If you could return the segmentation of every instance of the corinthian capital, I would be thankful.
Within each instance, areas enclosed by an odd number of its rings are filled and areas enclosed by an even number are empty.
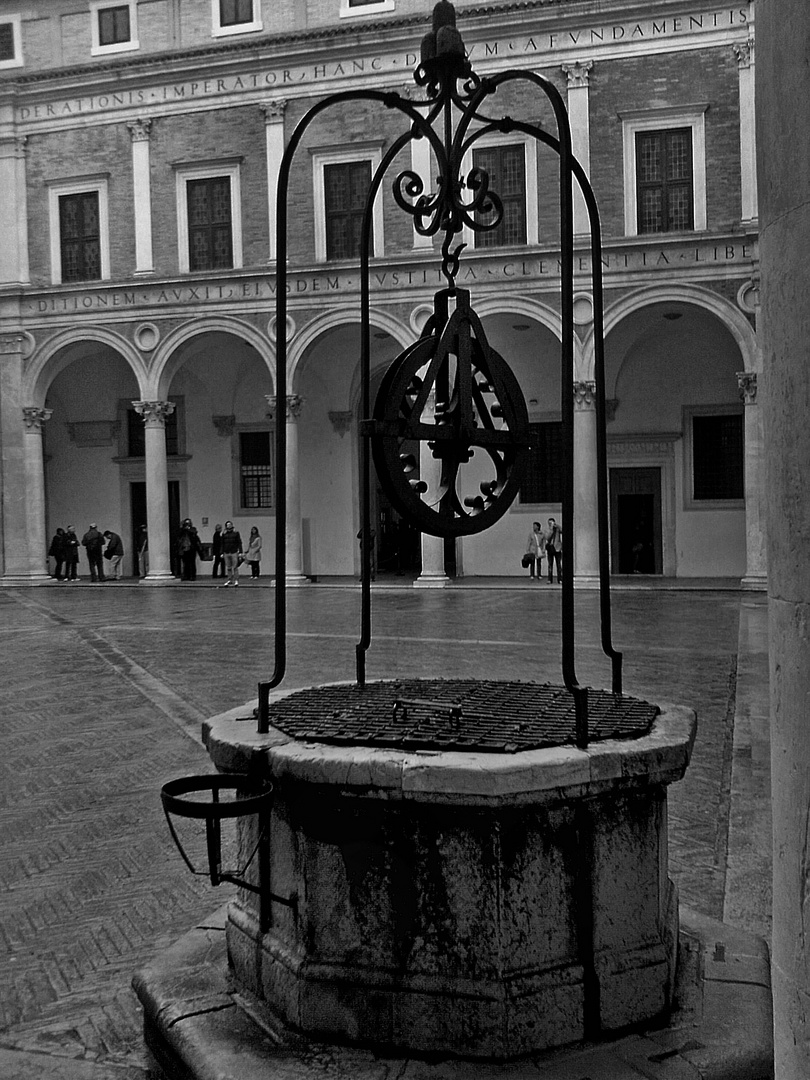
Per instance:
[[[164,427],[167,416],[174,412],[175,408],[175,403],[170,401],[133,401],[133,405],[136,411],[142,418],[146,426],[159,427]]]
[[[149,140],[152,123],[152,118],[139,118],[126,124],[130,134],[132,142],[143,142]]]
[[[23,419],[26,429],[30,431],[41,431],[43,426],[51,417],[53,413],[53,409],[41,408],[34,406],[22,407]]]
[[[573,64],[566,64],[562,65],[562,71],[567,76],[568,84],[568,89],[587,88],[589,84],[589,79],[590,73],[593,67],[593,61],[588,61],[582,62],[578,61]]]
[[[757,372],[740,372],[736,374],[740,391],[740,395],[745,405],[750,405],[756,403],[757,391]]]
[[[575,381],[573,385],[574,399],[574,406],[576,411],[583,411],[595,408],[595,382],[589,381]]]
[[[732,48],[740,68],[750,68],[754,61],[754,39],[750,38],[744,43],[733,44]]]
[[[304,403],[304,398],[298,395],[288,395],[285,399],[285,418],[287,422],[293,421],[297,420],[299,416]],[[271,417],[275,417],[278,411],[278,398],[274,395],[265,395],[269,408]]]
[[[261,103],[259,107],[264,115],[266,123],[276,123],[283,121],[288,101],[280,98],[266,101]]]

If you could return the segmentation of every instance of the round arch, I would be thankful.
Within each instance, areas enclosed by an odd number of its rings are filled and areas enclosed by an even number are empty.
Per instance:
[[[211,333],[229,334],[241,339],[254,348],[264,362],[275,386],[275,350],[267,338],[252,324],[233,317],[217,317],[189,322],[173,331],[156,349],[149,370],[149,391],[158,400],[163,400],[168,394],[172,380],[184,361],[180,347],[185,343],[197,337]]]
[[[669,302],[694,305],[714,315],[731,334],[740,351],[745,371],[757,372],[761,370],[761,359],[755,331],[743,313],[725,298],[710,290],[699,286],[681,284],[641,288],[622,298],[605,312],[604,327],[605,338],[627,317],[654,304]],[[582,361],[586,379],[593,379],[594,363],[594,334],[592,328],[584,345]]]
[[[70,354],[69,347],[90,341],[105,345],[115,351],[130,367],[138,383],[140,393],[144,396],[148,383],[147,369],[143,359],[133,344],[121,335],[100,327],[90,326],[61,331],[35,351],[26,363],[24,391],[28,402],[40,408],[44,406],[49,386],[58,375],[76,359]]]

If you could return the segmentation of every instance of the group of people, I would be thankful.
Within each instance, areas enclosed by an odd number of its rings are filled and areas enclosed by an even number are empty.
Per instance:
[[[110,530],[100,531],[95,523],[91,523],[80,542],[73,524],[64,529],[57,528],[48,550],[48,555],[54,559],[55,566],[53,575],[57,580],[71,582],[78,580],[79,551],[81,546],[85,548],[92,582],[103,582],[107,580],[120,580],[122,573],[121,565],[124,554],[124,547],[120,536]],[[104,559],[109,560],[106,574]]]
[[[557,584],[561,583],[562,567],[562,530],[553,517],[548,520],[548,527],[544,530],[540,522],[534,521],[529,535],[525,554],[522,559],[523,568],[528,568],[530,578],[539,582],[543,580],[542,561],[545,556],[547,563],[547,578],[549,583],[553,582],[555,566]]]
[[[252,526],[247,546],[244,545],[240,534],[234,527],[233,522],[228,520],[224,525],[216,524],[211,544],[213,560],[212,578],[226,578],[225,586],[239,586],[239,568],[244,561],[250,566],[252,579],[258,578],[260,574],[262,539],[256,526]],[[197,580],[197,558],[202,556],[203,550],[198,533],[191,520],[187,518],[181,524],[178,536],[178,552],[181,564],[181,576],[183,580]]]

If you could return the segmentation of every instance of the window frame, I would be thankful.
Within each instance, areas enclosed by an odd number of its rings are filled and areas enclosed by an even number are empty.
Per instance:
[[[109,217],[108,202],[108,174],[45,182],[48,189],[51,266],[51,283],[55,285],[79,285],[85,282],[64,282],[62,270],[61,245],[61,220],[59,200],[63,196],[67,196],[95,192],[98,197],[100,265],[100,277],[86,280],[91,281],[104,281],[110,279]]]
[[[513,507],[513,511],[530,511],[535,512],[540,508],[561,508],[561,500],[549,500],[542,502],[524,501],[519,486],[517,496]],[[529,419],[529,427],[554,424],[562,426],[562,418],[560,413],[551,413],[532,414]],[[565,449],[564,444],[562,450],[563,455]]]
[[[483,246],[477,243],[479,234],[468,226],[464,226],[461,237],[470,249],[474,249],[481,253],[494,252],[539,245],[538,178],[537,147],[534,139],[530,136],[514,132],[485,136],[475,141],[463,158],[461,170],[462,176],[466,178],[473,165],[473,150],[489,149],[494,146],[513,146],[522,144],[524,149],[525,208],[526,232],[526,240],[524,244],[504,246]]]
[[[13,38],[14,56],[10,59],[0,60],[0,70],[4,70],[23,66],[21,22],[23,17],[19,14],[10,14],[0,16],[0,24],[5,25],[11,25]]]
[[[343,148],[320,148],[312,151],[315,246],[315,261],[321,264],[327,264],[326,204],[325,166],[361,162],[370,162],[372,179],[382,159],[382,143],[376,142],[353,144]],[[372,211],[373,241],[370,257],[383,258],[385,251],[383,201],[381,188],[375,198]],[[336,265],[346,260],[332,260]]]
[[[707,230],[706,173],[705,114],[709,106],[701,103],[693,105],[619,114],[622,122],[623,139],[624,195],[625,237],[653,237],[691,235]],[[636,133],[671,130],[679,128],[690,128],[692,136],[692,159],[693,229],[686,232],[638,233],[638,186],[636,160]]]
[[[91,55],[96,56],[139,50],[140,46],[138,34],[137,9],[137,0],[90,0],[91,26]],[[126,42],[119,42],[103,45],[100,40],[100,13],[103,9],[127,7],[129,11],[130,37]]]
[[[178,252],[179,273],[208,274],[220,274],[243,267],[243,245],[241,211],[241,161],[228,160],[199,163],[175,164],[177,228]],[[188,192],[187,185],[189,181],[215,178],[226,175],[230,180],[232,249],[232,267],[196,271],[190,269],[190,238],[188,222]]]
[[[684,466],[684,509],[698,511],[736,511],[745,509],[745,419],[744,404],[683,406]],[[716,499],[696,499],[694,493],[694,418],[704,416],[715,417],[733,415],[741,417],[742,431],[742,468],[743,494],[742,498]]]
[[[251,22],[232,25],[221,25],[221,9],[220,0],[211,0],[212,36],[217,37],[230,36],[240,34],[261,32],[263,28],[261,5],[261,0],[251,0],[253,17]]]
[[[275,502],[277,463],[275,456],[275,422],[266,420],[261,422],[241,423],[236,425],[232,439],[232,515],[233,519],[253,515],[263,517],[275,517]],[[242,505],[242,473],[241,450],[241,434],[256,432],[268,432],[271,464],[270,485],[271,495],[274,501],[271,507],[246,507]]]
[[[370,0],[370,2],[355,6],[351,4],[351,0],[340,0],[339,18],[348,18],[367,17],[381,13],[392,12],[396,9],[396,4],[395,0]]]

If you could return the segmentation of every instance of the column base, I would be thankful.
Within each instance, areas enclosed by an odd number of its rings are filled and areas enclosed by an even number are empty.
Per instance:
[[[311,580],[305,575],[294,574],[285,576],[285,587],[298,587],[307,586],[312,584]],[[272,586],[275,587],[275,578],[272,583]]]
[[[145,586],[163,586],[173,584],[177,579],[170,573],[164,574],[149,574],[145,577],[139,580],[139,584]]]
[[[757,591],[766,592],[768,585],[767,574],[754,574],[752,575],[747,575],[741,579],[740,586],[743,591]]]
[[[575,574],[574,579],[574,588],[586,590],[598,589],[600,585],[600,579],[598,574]]]
[[[413,581],[413,588],[443,588],[448,586],[450,582],[450,578],[444,574],[428,574],[419,575],[419,577]]]
[[[32,572],[30,573],[19,573],[5,574],[0,580],[0,586],[13,587],[25,585],[42,585],[54,580],[49,574]]]

